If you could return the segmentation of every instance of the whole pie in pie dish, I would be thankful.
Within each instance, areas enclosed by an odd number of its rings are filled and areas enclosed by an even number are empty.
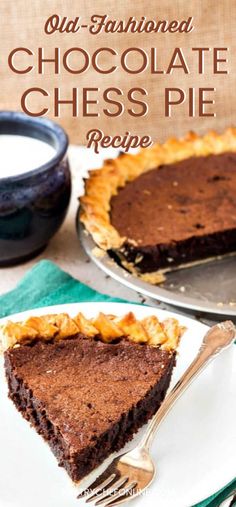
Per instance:
[[[171,270],[207,260],[223,254],[236,252],[236,129],[230,128],[220,135],[212,131],[201,138],[192,132],[183,140],[171,139],[162,145],[156,144],[150,148],[144,149],[135,155],[121,155],[116,159],[106,161],[101,170],[92,170],[85,184],[85,194],[80,200],[81,208],[80,219],[100,249],[108,251],[127,269],[153,284],[163,281],[163,273]]]
[[[167,391],[176,359],[176,351],[179,340],[184,330],[174,318],[161,322],[153,315],[138,321],[132,312],[120,317],[100,313],[96,318],[88,319],[80,312],[74,319],[67,314],[47,315],[40,317],[32,317],[23,322],[8,322],[0,328],[2,347],[4,351],[5,370],[9,388],[9,396],[19,411],[44,438],[48,442],[60,465],[64,467],[74,481],[78,481],[90,472],[106,458],[109,454],[122,448],[133,435],[158,409]]]

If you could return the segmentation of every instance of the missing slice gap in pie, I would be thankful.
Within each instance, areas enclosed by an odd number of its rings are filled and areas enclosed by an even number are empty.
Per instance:
[[[155,284],[163,281],[165,272],[184,267],[236,251],[236,129],[230,128],[221,135],[211,131],[202,138],[191,132],[185,139],[169,139],[165,144],[155,144],[150,148],[144,149],[135,155],[122,155],[115,159],[106,161],[102,169],[91,171],[85,183],[85,194],[80,200],[81,209],[80,218],[86,229],[92,236],[96,244],[101,250],[106,251],[129,271],[141,277],[146,281]]]

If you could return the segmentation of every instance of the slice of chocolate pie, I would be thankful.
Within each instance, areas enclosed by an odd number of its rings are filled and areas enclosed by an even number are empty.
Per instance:
[[[85,194],[81,199],[81,220],[100,248],[109,251],[124,267],[141,276],[145,280],[155,283],[162,282],[164,272],[224,254],[236,251],[236,129],[228,129],[222,136],[212,132],[201,138],[192,133],[184,140],[171,139],[162,145],[155,144],[152,148],[143,150],[136,155],[123,155],[114,160],[107,161],[101,171],[92,171],[85,187]]]
[[[9,395],[20,412],[43,437],[47,441],[58,460],[74,481],[80,480],[104,460],[109,454],[122,448],[133,435],[158,409],[167,391],[176,358],[176,348],[183,329],[176,320],[171,319],[161,322],[153,315],[138,322],[132,312],[120,318],[100,313],[95,319],[87,319],[81,314],[72,319],[67,314],[51,315],[30,318],[24,322],[17,323],[9,322],[1,328],[1,339],[4,352],[6,375],[9,387]]]

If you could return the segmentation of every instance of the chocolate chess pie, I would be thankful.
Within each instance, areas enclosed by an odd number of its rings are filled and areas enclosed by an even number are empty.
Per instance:
[[[66,314],[32,317],[24,322],[8,322],[0,328],[1,341],[4,352],[5,368],[9,389],[9,396],[19,411],[44,438],[48,443],[59,462],[63,466],[74,481],[80,480],[104,460],[109,454],[122,448],[133,435],[158,409],[167,391],[176,359],[176,350],[180,337],[184,330],[174,318],[161,322],[153,315],[138,321],[132,312],[122,317],[100,313],[95,319],[88,319],[81,313],[72,319]]]
[[[198,263],[216,256],[236,251],[236,129],[227,129],[221,136],[212,131],[203,137],[191,133],[183,140],[171,139],[162,145],[156,144],[150,148],[144,149],[135,155],[121,155],[117,159],[106,161],[102,169],[91,171],[85,185],[85,195],[80,199],[81,207],[80,219],[100,249],[109,251],[125,268],[154,283],[162,282],[164,272],[194,263]]]

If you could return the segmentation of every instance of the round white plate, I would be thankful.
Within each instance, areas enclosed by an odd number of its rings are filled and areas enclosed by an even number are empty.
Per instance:
[[[232,346],[218,357],[200,376],[178,402],[159,429],[152,451],[157,468],[156,480],[143,496],[133,501],[132,505],[151,507],[155,505],[162,507],[190,507],[206,498],[224,486],[235,477],[236,440],[235,435],[236,405],[236,346]],[[48,446],[20,415],[7,397],[7,388],[1,359],[0,375],[0,507],[84,507],[85,501],[76,499],[80,489],[72,483],[65,471],[57,466],[57,462]],[[172,315],[188,328],[181,341],[177,362],[172,381],[172,386],[193,359],[208,328],[204,325],[191,319],[153,308],[137,305],[106,302],[102,303],[81,303],[43,308],[20,314],[20,320],[30,314],[38,315],[48,313],[68,312],[72,316],[81,311],[90,318],[100,311],[121,315],[131,310],[140,318],[155,313],[161,320]],[[90,476],[90,481],[97,475],[97,471]],[[10,319],[19,320],[19,314]],[[85,480],[83,486],[88,486],[89,480]],[[140,433],[135,439],[140,438]]]

